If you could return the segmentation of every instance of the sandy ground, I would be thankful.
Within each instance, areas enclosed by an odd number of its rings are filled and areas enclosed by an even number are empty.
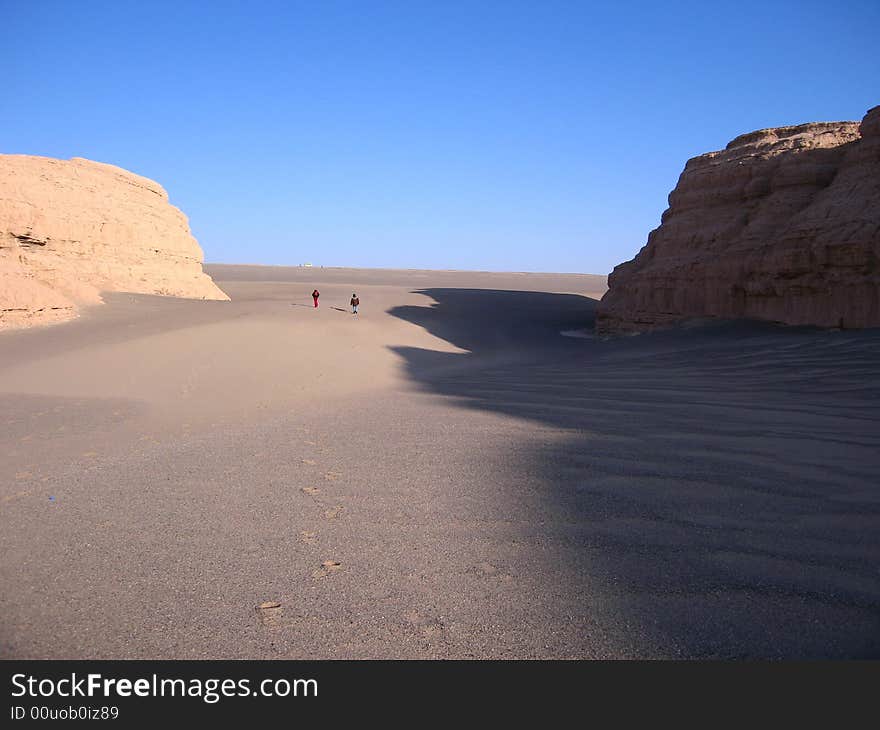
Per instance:
[[[0,658],[335,658],[880,657],[880,332],[828,332],[733,324],[612,340],[560,336],[589,327],[603,277],[208,266],[232,302],[200,302],[118,294],[72,323],[0,336]],[[352,290],[362,298],[357,319],[346,309]],[[322,307],[314,311],[309,294],[317,285]],[[280,608],[254,610],[263,601],[279,602]]]

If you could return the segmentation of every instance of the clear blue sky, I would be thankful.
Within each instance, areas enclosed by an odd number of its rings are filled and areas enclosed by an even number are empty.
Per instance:
[[[687,157],[723,147],[732,137],[754,129],[817,120],[857,119],[880,100],[880,2],[737,2],[651,3],[406,1],[218,2],[0,0],[3,92],[0,103],[0,151],[66,158],[80,156],[116,164],[159,181],[187,215],[209,261],[604,273],[636,253],[657,223]]]

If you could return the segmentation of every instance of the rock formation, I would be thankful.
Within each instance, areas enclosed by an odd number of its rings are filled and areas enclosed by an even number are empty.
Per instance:
[[[758,131],[735,138],[723,151],[707,153],[688,161],[658,226],[635,258],[615,268],[599,308],[597,330],[604,333],[646,331],[693,318],[750,318],[796,325],[855,328],[880,327],[880,107],[874,107],[861,122],[816,123]]]
[[[186,215],[168,203],[168,195],[159,184],[114,166],[76,158],[68,161],[21,155],[0,155],[0,328],[55,321],[73,316],[78,304],[100,302],[100,291],[125,291],[204,299],[229,299],[201,269],[202,250],[190,232]]]

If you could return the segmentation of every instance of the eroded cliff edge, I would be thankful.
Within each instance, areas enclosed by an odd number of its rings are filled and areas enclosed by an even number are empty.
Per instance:
[[[114,166],[78,158],[67,160],[21,155],[0,155],[0,329],[59,321],[74,316],[79,304],[100,302],[100,291],[122,291],[204,299],[229,299],[202,270],[203,251],[191,233],[186,216],[169,202],[167,192],[157,183]]]
[[[596,327],[602,333],[640,332],[663,327],[688,319],[713,318],[725,319],[748,318],[798,325],[853,328],[880,327],[880,107],[875,107],[859,122],[815,123],[758,131],[735,138],[724,150],[698,156],[687,163],[657,229],[651,232],[645,245],[634,259],[616,267],[609,277],[609,289],[600,303]]]

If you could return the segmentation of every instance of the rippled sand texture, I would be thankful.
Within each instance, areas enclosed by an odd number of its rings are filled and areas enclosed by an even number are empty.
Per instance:
[[[119,293],[71,324],[0,335],[0,651],[3,657],[501,658],[566,657],[880,657],[880,392],[880,332],[826,332],[731,324],[610,340],[559,335],[588,329],[605,282],[599,277],[539,275],[206,267],[233,302],[195,302]],[[354,290],[363,302],[357,318],[345,306]],[[308,295],[316,285],[323,295],[316,312]]]

